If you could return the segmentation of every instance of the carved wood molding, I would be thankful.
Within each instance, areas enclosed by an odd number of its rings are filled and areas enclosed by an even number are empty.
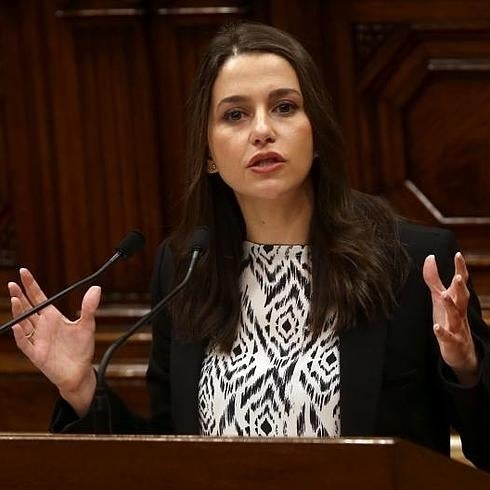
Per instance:
[[[441,72],[445,71],[450,72],[460,71],[464,72],[469,71],[490,71],[490,58],[480,58],[476,59],[462,58],[432,58],[427,63],[427,70],[434,72]]]
[[[186,7],[164,8],[160,8],[156,9],[156,15],[169,16],[174,15],[178,16],[193,15],[197,15],[201,16],[208,15],[241,15],[245,14],[249,11],[246,7],[232,6],[212,6],[208,7]]]
[[[73,18],[108,17],[126,17],[141,16],[145,14],[145,10],[137,8],[111,8],[109,9],[91,9],[57,10],[55,13],[56,17],[61,18]]]
[[[135,335],[129,339],[127,343],[115,355],[110,364],[108,371],[108,376],[114,378],[122,377],[143,378],[146,372],[151,343],[151,332],[143,332]],[[23,355],[17,347],[12,335],[7,335],[0,339],[0,375],[36,374],[40,371]],[[97,332],[95,336],[96,348],[94,364],[96,367],[102,355],[106,350],[120,335],[122,331],[117,332]]]
[[[457,225],[473,225],[486,226],[490,225],[490,217],[464,216],[450,217],[444,216],[441,212],[415,184],[415,183],[408,179],[404,181],[404,185],[417,199],[421,203],[422,203],[431,214],[440,224],[448,226]]]
[[[247,6],[224,6],[201,6],[154,8],[96,8],[74,9],[60,9],[55,12],[56,17],[61,18],[86,18],[109,17],[136,17],[146,15],[171,16],[191,16],[243,15],[248,12]]]
[[[353,25],[353,35],[354,41],[355,59],[358,69],[363,68],[371,56],[376,52],[386,39],[399,25],[395,23],[359,23]]]
[[[474,252],[470,253],[465,253],[465,260],[469,265],[477,267],[490,267],[490,254],[486,253],[479,253]],[[490,309],[490,296],[486,296],[486,304]]]
[[[439,97],[441,92],[428,92],[434,80],[451,87],[452,80],[459,80],[456,73],[464,72],[474,77],[482,76],[487,77],[490,70],[490,56],[488,43],[478,43],[470,39],[460,44],[458,40],[462,32],[454,30],[449,33],[445,27],[426,36],[426,32],[409,32],[397,39],[398,47],[381,52],[359,79],[358,88],[361,94],[363,111],[361,124],[365,130],[361,131],[363,148],[362,154],[370,160],[371,173],[377,168],[377,181],[372,181],[372,187],[390,188],[394,191],[402,185],[409,191],[405,196],[422,204],[431,217],[430,221],[439,223],[446,226],[475,225],[488,228],[490,216],[477,212],[473,215],[468,205],[459,212],[452,207],[443,212],[445,200],[437,200],[441,193],[427,193],[427,186],[434,178],[444,178],[443,167],[437,174],[437,168],[429,166],[423,167],[421,157],[430,158],[425,164],[440,163],[444,155],[438,155],[426,144],[419,149],[416,159],[418,163],[414,170],[409,166],[411,148],[410,129],[419,127],[409,117],[417,107],[430,107],[427,92],[433,96],[435,109],[442,108],[441,116],[447,113]],[[473,140],[465,139],[466,145],[459,153],[455,153],[459,140],[455,129],[451,134],[452,139],[446,144],[449,160],[458,170],[466,161],[477,175],[483,175],[482,167],[487,149],[483,143],[484,137],[478,133]],[[436,119],[430,120],[432,114],[425,109],[427,118],[414,120],[422,124],[429,118],[428,128],[437,128]],[[440,146],[447,135],[436,133]],[[481,80],[482,104],[485,99],[484,84]],[[456,107],[464,115],[464,103]],[[421,178],[425,180],[425,186],[418,185]],[[454,180],[446,186],[456,184]],[[481,184],[478,188],[481,197]],[[416,135],[420,138],[420,131]]]

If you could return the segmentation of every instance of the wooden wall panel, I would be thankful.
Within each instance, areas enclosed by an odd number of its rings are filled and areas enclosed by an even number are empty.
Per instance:
[[[34,267],[48,290],[55,286],[60,277],[61,267],[59,259],[59,223],[55,205],[44,205],[45,199],[56,194],[57,182],[53,144],[50,134],[52,123],[48,84],[44,63],[46,59],[46,45],[42,42],[41,11],[35,2],[10,2],[1,9],[2,32],[5,42],[2,47],[5,66],[3,84],[5,88],[5,159],[2,163],[9,180],[8,185],[13,205],[14,227],[16,242],[16,256],[18,263]],[[13,272],[5,271],[5,279],[13,278]]]
[[[7,114],[8,145],[7,168],[13,171],[19,263],[30,266],[48,293],[54,291],[96,269],[112,252],[113,247],[127,230],[139,227],[149,240],[145,252],[127,263],[117,266],[102,279],[105,302],[99,314],[96,341],[97,359],[118,334],[145,312],[148,304],[147,290],[156,245],[167,235],[178,215],[182,191],[183,173],[185,103],[200,53],[218,27],[227,20],[256,15],[262,9],[253,2],[154,1],[150,2],[106,0],[54,1],[21,0],[16,6],[4,10],[7,39],[5,50],[8,72],[6,92],[11,96]],[[15,348],[9,336],[0,339],[0,388],[11,396],[8,401],[0,401],[0,413],[4,422],[3,430],[46,430],[45,421],[57,394]],[[110,381],[137,410],[142,411],[146,406],[144,379],[150,336],[147,332],[135,338],[114,363],[109,374]],[[40,406],[39,414],[26,421],[25,397],[21,390],[37,393]],[[72,295],[62,308],[70,314],[76,314],[81,295]]]
[[[10,188],[11,180],[8,169],[5,165],[0,165],[0,268],[10,268],[16,263],[16,250],[12,200],[13,202],[13,197]],[[7,93],[5,83],[7,73],[5,73],[6,65],[4,56],[7,39],[5,35],[5,30],[1,28],[0,41],[0,162],[6,161],[6,135],[7,131],[6,122],[6,101]],[[0,28],[3,23],[6,19],[0,19]]]
[[[490,210],[487,197],[490,190],[488,131],[489,127],[490,5],[486,0],[310,0],[44,0],[21,0],[0,4],[0,220],[0,249],[6,241],[18,263],[32,268],[49,294],[97,268],[112,252],[113,247],[127,230],[140,227],[149,240],[145,252],[116,268],[101,280],[106,300],[98,318],[97,357],[120,332],[147,310],[147,290],[155,247],[178,220],[183,179],[186,102],[200,53],[220,25],[229,19],[248,18],[268,22],[292,33],[309,49],[324,73],[346,137],[349,167],[354,187],[383,195],[403,214],[420,221],[454,228],[471,265],[474,282],[490,313]],[[0,392],[9,394],[0,401],[1,430],[44,430],[56,394],[19,353],[9,336],[0,337]],[[146,330],[119,355],[110,372],[111,381],[137,411],[147,410],[143,376],[151,336]],[[63,307],[69,314],[75,314],[81,296],[73,295]],[[39,416],[33,416],[25,401],[29,395],[39,400]],[[0,293],[0,319],[8,317],[6,297]],[[14,275],[14,267],[0,268],[3,284]]]
[[[242,2],[212,2],[47,1],[24,0],[5,10],[8,37],[5,51],[9,68],[7,80],[11,103],[8,114],[10,154],[6,158],[13,174],[19,264],[31,266],[48,293],[94,270],[109,256],[126,231],[140,227],[148,241],[145,252],[123,266],[117,266],[101,280],[107,303],[121,303],[122,313],[127,302],[148,303],[147,291],[155,247],[168,233],[177,216],[182,190],[185,102],[200,51],[219,25],[231,18],[237,18],[252,10]],[[63,306],[74,315],[78,307],[81,295],[74,294]]]
[[[455,231],[471,269],[474,281],[485,307],[490,309],[490,210],[487,197],[490,191],[489,135],[490,105],[489,76],[490,62],[490,3],[481,1],[466,2],[464,9],[461,2],[443,1],[426,2],[353,0],[340,2],[333,0],[328,9],[331,20],[330,41],[334,48],[336,64],[342,62],[336,80],[341,116],[350,149],[350,170],[356,187],[374,193],[384,195],[402,215],[414,220],[450,228]]]
[[[162,237],[160,231],[162,220],[158,196],[160,176],[155,126],[154,92],[149,67],[147,37],[142,16],[138,15],[87,17],[80,11],[71,10],[51,15],[52,46],[54,62],[52,66],[53,92],[53,107],[56,119],[58,166],[57,172],[60,180],[59,200],[63,205],[60,211],[62,224],[61,234],[64,245],[66,277],[78,277],[95,268],[111,253],[113,248],[129,229],[141,228],[149,242],[145,252],[132,259],[123,267],[115,267],[103,282],[110,298],[111,294],[125,301],[128,293],[139,295],[146,292],[155,248]],[[72,305],[77,305],[80,297],[74,297]]]

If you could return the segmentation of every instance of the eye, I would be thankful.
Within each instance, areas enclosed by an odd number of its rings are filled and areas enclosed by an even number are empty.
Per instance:
[[[290,101],[285,101],[281,102],[276,106],[274,110],[282,114],[290,114],[294,112],[297,108],[296,104]]]
[[[223,119],[227,120],[228,121],[237,121],[241,120],[244,114],[242,110],[236,109],[232,109],[227,111],[226,111],[223,117]]]

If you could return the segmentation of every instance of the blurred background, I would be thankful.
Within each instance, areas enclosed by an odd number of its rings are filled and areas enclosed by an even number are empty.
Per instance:
[[[179,217],[183,178],[186,102],[199,54],[222,23],[236,19],[254,19],[287,30],[302,42],[320,65],[345,135],[351,184],[357,189],[384,196],[400,214],[419,222],[451,228],[456,234],[468,263],[488,321],[490,314],[490,2],[486,0],[188,0],[162,1],[152,0],[0,0],[0,318],[9,319],[8,281],[16,278],[19,265],[31,268],[48,295],[100,267],[129,229],[140,229],[148,239],[144,252],[112,269],[101,281],[105,300],[98,317],[97,352],[103,351],[115,337],[146,310],[153,256],[160,241],[166,237]],[[46,431],[57,393],[17,351],[11,336],[0,336],[0,431]],[[117,358],[109,373],[110,381],[136,411],[146,412],[145,368],[151,335],[147,329],[133,339]],[[74,318],[81,298],[75,293],[59,306]]]

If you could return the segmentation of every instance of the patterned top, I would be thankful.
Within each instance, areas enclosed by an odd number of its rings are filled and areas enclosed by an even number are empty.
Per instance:
[[[240,282],[242,305],[238,333],[230,355],[213,348],[207,350],[203,362],[199,387],[199,414],[201,434],[217,436],[310,436],[333,437],[340,436],[339,380],[340,376],[339,341],[332,328],[335,321],[334,315],[327,319],[323,333],[313,342],[309,328],[309,299],[311,295],[311,260],[308,246],[296,245],[266,245],[244,242],[244,257]]]

